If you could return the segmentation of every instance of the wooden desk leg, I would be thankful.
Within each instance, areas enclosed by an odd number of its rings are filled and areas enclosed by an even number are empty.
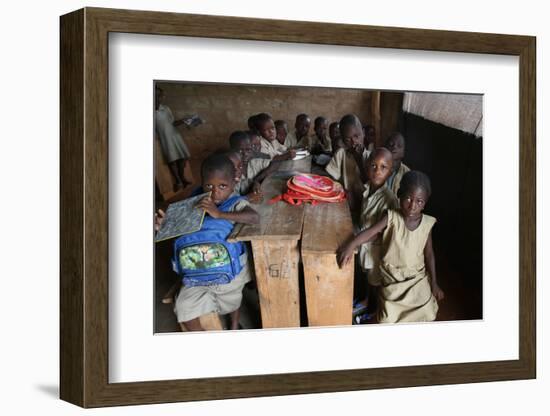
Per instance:
[[[262,328],[277,328],[300,327],[299,287],[298,274],[298,266],[299,258],[298,241],[290,240],[252,240],[252,246],[259,297],[262,324]]]
[[[308,326],[351,325],[352,323],[354,264],[352,260],[343,270],[338,267],[335,254],[302,253],[302,259],[304,267],[305,290],[308,321]]]

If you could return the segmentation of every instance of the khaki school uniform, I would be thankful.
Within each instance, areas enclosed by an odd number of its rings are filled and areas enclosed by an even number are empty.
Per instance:
[[[364,186],[364,190],[360,215],[360,230],[362,231],[371,227],[379,221],[380,221],[388,209],[397,209],[399,205],[396,197],[390,189],[385,184],[369,196],[370,184],[368,183]],[[360,246],[359,256],[360,264],[363,270],[371,270],[368,274],[368,280],[370,284],[376,286],[380,284],[378,269],[381,249],[382,240],[379,236],[375,241],[365,243]]]
[[[272,142],[262,137],[261,140],[261,145],[260,152],[268,155],[272,158],[279,155],[283,154],[287,151],[287,147],[280,144],[275,138]]]
[[[286,137],[284,142],[284,146],[288,148],[292,148],[297,146],[298,142],[295,132],[289,132]]]
[[[332,145],[329,137],[325,137],[322,141],[315,135],[314,135],[303,138],[298,144],[299,147],[305,147],[311,150],[318,146],[319,146],[322,152],[332,153]]]
[[[382,323],[429,321],[435,320],[438,309],[438,304],[432,293],[429,276],[426,270],[424,258],[424,250],[430,231],[437,220],[433,217],[423,214],[420,224],[415,230],[411,231],[407,229],[403,218],[399,211],[388,210],[388,221],[387,226],[383,233],[383,247],[384,253],[380,262],[380,286],[378,291],[380,299],[380,305],[378,321]]]
[[[387,181],[388,186],[394,193],[396,196],[400,185],[403,175],[410,170],[404,163],[401,163],[400,168],[389,177]]]
[[[250,190],[251,186],[258,175],[272,163],[270,159],[255,158],[248,161],[246,172],[246,176],[243,174],[240,181],[235,188],[235,192],[244,195],[251,191]]]
[[[351,191],[358,199],[363,194],[364,188],[361,178],[359,168],[355,159],[351,154],[341,147],[334,154],[331,160],[325,168],[328,174],[334,179],[340,182],[346,190]],[[363,154],[363,161],[365,161],[370,153],[365,150]]]

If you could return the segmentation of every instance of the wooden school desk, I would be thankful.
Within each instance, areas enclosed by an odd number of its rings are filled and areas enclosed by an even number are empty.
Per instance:
[[[232,238],[238,241],[251,241],[260,304],[262,328],[277,328],[300,327],[299,267],[301,254],[304,264],[305,290],[309,326],[338,325],[349,325],[352,321],[353,265],[340,270],[336,264],[335,251],[343,241],[353,235],[351,219],[347,203],[335,204],[321,204],[317,206],[293,206],[283,202],[267,204],[271,198],[284,192],[287,179],[298,172],[306,173],[311,171],[311,157],[296,161],[283,162],[276,173],[265,179],[262,185],[264,200],[262,204],[254,205],[260,216],[260,225],[244,225],[235,229]],[[299,243],[302,238],[301,253]]]

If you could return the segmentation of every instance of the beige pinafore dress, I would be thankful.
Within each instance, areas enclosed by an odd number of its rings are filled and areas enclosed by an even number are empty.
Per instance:
[[[437,302],[431,291],[431,287],[424,260],[424,250],[430,231],[437,220],[433,217],[423,214],[420,224],[415,230],[411,231],[407,229],[403,218],[399,211],[388,210],[388,223],[383,235],[384,254],[380,263],[380,272],[381,284],[379,288],[380,306],[377,320],[382,323],[433,321],[436,317],[438,309]]]

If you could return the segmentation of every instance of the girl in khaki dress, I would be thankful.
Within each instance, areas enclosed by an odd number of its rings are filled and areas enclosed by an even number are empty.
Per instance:
[[[382,255],[379,268],[380,276],[378,322],[383,323],[429,321],[435,320],[438,309],[437,301],[444,299],[444,294],[437,284],[435,266],[435,259],[432,245],[431,230],[436,221],[435,218],[422,213],[431,192],[430,179],[423,173],[416,171],[409,171],[403,176],[398,193],[399,203],[399,210],[390,210],[377,223],[361,232],[352,240],[338,250],[338,261],[341,267],[353,259],[355,249],[360,245],[372,240],[381,232],[382,238]]]

